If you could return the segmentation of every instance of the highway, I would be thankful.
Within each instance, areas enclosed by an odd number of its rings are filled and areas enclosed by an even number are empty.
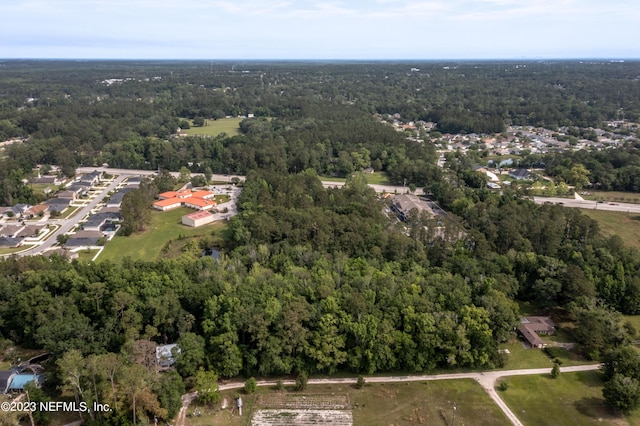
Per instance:
[[[565,207],[598,210],[613,211],[631,213],[640,213],[640,204],[621,203],[598,202],[589,200],[552,197],[534,197],[534,202],[537,204],[559,204]]]

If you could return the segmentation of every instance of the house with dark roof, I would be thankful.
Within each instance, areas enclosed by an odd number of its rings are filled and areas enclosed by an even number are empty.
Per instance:
[[[23,215],[30,207],[29,205],[25,204],[17,204],[13,206],[10,209],[14,214],[15,217],[19,217]]]
[[[94,172],[88,173],[82,176],[81,177],[79,181],[82,184],[90,186],[94,186],[95,184],[100,183],[103,175],[103,172],[95,170]]]
[[[533,175],[526,169],[516,169],[514,170],[513,170],[508,173],[511,178],[518,180],[529,180],[533,179]]]
[[[23,243],[23,239],[17,238],[0,237],[0,248],[15,248],[20,247]]]
[[[84,237],[70,237],[64,245],[65,248],[71,249],[78,248],[95,247],[99,247],[98,240],[103,237],[96,238],[92,237],[94,238]]]
[[[31,179],[32,184],[44,184],[57,186],[61,184],[62,184],[62,182],[57,176],[49,175],[45,175],[41,176],[38,176]]]
[[[550,335],[554,333],[556,329],[555,324],[549,317],[538,316],[522,317],[521,319],[521,323],[518,329],[520,333],[530,345],[533,348],[542,348],[546,347],[546,343],[538,335]]]
[[[83,229],[89,231],[102,231],[103,226],[117,222],[120,220],[121,216],[120,212],[111,208],[105,208],[100,211],[90,216],[87,221],[83,225]]]
[[[131,186],[127,187],[125,187],[121,189],[110,197],[109,201],[107,201],[106,206],[109,207],[120,207],[124,196],[127,193],[132,191],[136,189],[135,187]]]
[[[433,218],[435,215],[430,205],[426,201],[419,198],[418,196],[410,194],[403,194],[393,197],[392,201],[393,203],[391,207],[397,213],[400,220],[407,221],[408,218],[411,211],[415,211],[419,213],[423,211],[427,212]]]
[[[56,211],[60,213],[64,212],[71,204],[72,200],[69,199],[54,198],[47,200],[45,203],[49,208],[50,211]]]

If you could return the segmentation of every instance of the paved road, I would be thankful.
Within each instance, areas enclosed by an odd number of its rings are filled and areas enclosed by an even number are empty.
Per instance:
[[[640,204],[620,203],[615,203],[603,202],[599,203],[595,201],[580,199],[573,199],[553,197],[534,197],[534,202],[537,204],[546,204],[544,203],[560,204],[566,207],[588,209],[589,209],[624,212],[629,213],[640,213]]]
[[[496,383],[499,378],[513,376],[551,374],[551,368],[539,368],[537,369],[501,370],[481,372],[458,373],[431,375],[415,375],[366,377],[366,383],[388,383],[441,380],[472,379],[477,381],[500,408],[513,425],[523,426],[517,417],[500,397],[495,388]],[[358,379],[348,378],[337,378],[333,379],[310,379],[307,384],[318,385],[341,384],[355,384]],[[183,404],[176,422],[176,426],[184,426],[188,406],[198,394],[191,393],[183,396]],[[587,365],[560,367],[561,372],[566,373],[570,372],[591,371],[600,369],[600,363]],[[245,383],[233,382],[220,385],[220,391],[243,388]],[[257,386],[276,386],[278,381],[258,381]],[[281,382],[287,386],[295,385],[294,379]]]
[[[156,171],[144,170],[123,169],[99,167],[83,167],[77,169],[77,173],[89,173],[96,170],[105,172],[109,174],[128,177],[129,176],[152,176],[156,174]],[[396,192],[400,194],[408,192],[408,187],[389,185],[385,185],[369,184],[376,192],[380,193],[385,192],[392,193]],[[226,175],[214,174],[211,179],[212,181],[229,182],[235,177],[241,181],[245,181],[245,176],[239,175]],[[344,182],[322,181],[323,187],[340,187],[344,186]],[[422,195],[423,193],[422,188],[417,188],[415,192],[416,195]],[[179,172],[171,172],[172,176],[179,177]],[[192,173],[192,176],[199,175],[203,175],[200,173]]]
[[[28,256],[40,254],[54,245],[57,244],[57,236],[68,232],[85,216],[102,201],[107,194],[112,191],[124,180],[126,176],[118,176],[98,195],[85,206],[78,209],[74,214],[72,218],[66,219],[51,219],[46,222],[57,225],[60,227],[43,242],[32,249],[16,254],[19,256]]]
[[[92,172],[96,170],[105,172],[112,175],[118,175],[127,177],[136,176],[155,176],[158,171],[128,169],[123,169],[99,167],[83,167],[76,170],[77,174],[83,174]],[[211,179],[212,181],[229,182],[235,177],[242,181],[245,181],[245,176],[239,175],[228,175],[214,174]],[[170,172],[172,176],[179,177],[180,173],[178,172]],[[190,173],[193,176],[204,175],[201,173]]]
[[[372,187],[377,193],[394,193],[403,194],[409,192],[408,187],[389,185],[369,184],[368,186]],[[344,182],[326,181],[322,181],[322,185],[326,188],[332,187],[341,188],[346,184]],[[423,189],[421,188],[416,188],[414,195],[423,195]]]

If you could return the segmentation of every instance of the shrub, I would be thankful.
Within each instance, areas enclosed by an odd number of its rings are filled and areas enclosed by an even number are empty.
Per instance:
[[[244,389],[245,393],[250,394],[254,393],[256,390],[257,386],[257,382],[255,378],[251,377],[245,382]]]
[[[364,387],[365,383],[365,378],[361,375],[357,377],[356,386],[358,389],[362,389]]]
[[[295,388],[296,391],[302,391],[306,388],[308,380],[308,376],[306,372],[300,372],[297,377],[296,379]]]

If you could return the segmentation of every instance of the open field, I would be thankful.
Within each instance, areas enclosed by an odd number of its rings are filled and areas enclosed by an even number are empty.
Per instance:
[[[146,231],[128,236],[116,236],[107,245],[97,260],[102,261],[106,260],[115,261],[128,257],[132,260],[141,260],[152,261],[158,258],[165,244],[180,237],[191,237],[209,235],[225,226],[221,223],[215,223],[195,228],[188,227],[181,224],[181,217],[186,214],[193,213],[193,209],[183,208],[165,212],[153,211],[151,223]]]
[[[602,395],[603,373],[596,371],[573,373],[563,373],[555,380],[549,375],[515,376],[501,379],[508,384],[508,390],[499,392],[502,398],[525,425],[565,425],[569,426],[592,425],[618,425],[637,424],[634,419],[635,412],[628,418],[623,417],[604,405]]]
[[[388,177],[385,172],[373,172],[375,173],[366,174],[364,175],[366,179],[368,184],[389,185]],[[329,176],[319,176],[322,181],[337,182],[346,182],[346,178],[337,177]]]
[[[300,394],[309,395],[318,394],[347,395],[351,404],[354,425],[392,425],[396,426],[425,425],[447,426],[451,424],[454,401],[457,405],[455,425],[501,425],[508,424],[508,420],[477,382],[469,379],[438,381],[377,384],[366,384],[362,390],[348,384],[334,385],[310,385]],[[259,395],[278,393],[272,389],[260,388],[256,394],[242,395],[244,403],[244,414],[241,420],[237,414],[232,415],[229,410],[209,410],[199,417],[187,418],[186,426],[223,425],[249,425],[252,413],[259,408],[256,399]],[[236,392],[222,392],[232,402]]]
[[[183,130],[188,136],[209,136],[214,137],[224,133],[230,136],[239,135],[239,123],[244,119],[240,118],[222,118],[224,119],[212,120],[206,120],[205,125],[201,127],[193,127]]]
[[[589,191],[589,195],[580,195],[585,199],[590,200],[612,202],[616,202],[633,203],[640,204],[640,193],[635,193],[612,191]]]
[[[640,215],[621,212],[617,212],[598,210],[583,209],[582,212],[598,222],[600,228],[604,235],[619,235],[627,246],[634,247],[640,249]]]

